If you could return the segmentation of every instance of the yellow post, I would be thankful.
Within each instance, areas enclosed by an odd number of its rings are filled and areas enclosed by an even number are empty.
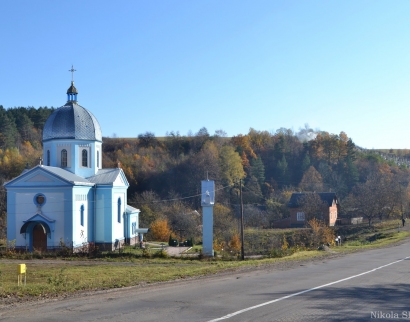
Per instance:
[[[24,273],[24,285],[26,285],[26,264],[18,264],[17,270],[18,272],[18,286],[20,285],[20,281],[22,284],[22,277]]]

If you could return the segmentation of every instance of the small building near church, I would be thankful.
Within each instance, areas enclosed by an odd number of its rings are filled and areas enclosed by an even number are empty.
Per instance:
[[[30,169],[25,169],[21,174],[4,185],[7,191],[7,240],[14,240],[17,249],[25,249],[29,251],[58,249],[63,244],[75,249],[91,242],[101,249],[112,250],[121,243],[138,243],[149,229],[139,229],[139,210],[127,205],[127,191],[129,184],[121,167],[102,169],[102,133],[99,123],[92,113],[77,103],[78,92],[72,81],[67,93],[67,103],[54,111],[46,121],[43,131],[43,162]]]

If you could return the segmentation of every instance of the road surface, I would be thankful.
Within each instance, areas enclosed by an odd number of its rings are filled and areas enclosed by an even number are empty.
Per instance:
[[[4,309],[0,313],[0,321],[101,321],[230,321],[398,321],[410,321],[410,241],[399,245],[351,254],[341,257],[308,263],[286,270],[271,268],[173,283],[168,283],[145,288],[129,288],[50,302],[25,305]]]

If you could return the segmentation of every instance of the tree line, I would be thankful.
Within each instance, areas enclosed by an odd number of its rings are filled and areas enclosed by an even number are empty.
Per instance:
[[[219,241],[228,243],[237,232],[238,224],[237,220],[239,205],[239,180],[241,180],[245,207],[245,223],[247,227],[270,228],[274,221],[289,216],[287,204],[292,193],[299,191],[324,192],[335,191],[341,202],[343,213],[364,216],[371,224],[374,219],[405,214],[409,208],[409,169],[405,163],[396,164],[371,151],[358,149],[345,132],[335,134],[313,129],[307,125],[296,132],[290,129],[281,128],[274,132],[262,131],[251,128],[248,133],[229,137],[221,129],[211,135],[205,127],[195,133],[180,136],[179,132],[168,132],[165,137],[158,137],[152,132],[141,133],[132,139],[103,137],[103,168],[114,167],[120,164],[130,184],[129,193],[129,203],[141,210],[140,227],[148,227],[165,219],[172,234],[200,238],[200,181],[208,178],[215,181],[216,190],[215,223],[216,236]],[[55,108],[41,107],[37,109],[20,107],[7,109],[0,106],[0,181],[4,182],[20,174],[26,166],[34,167],[42,153],[42,130],[45,122]],[[0,210],[4,224],[6,209],[4,187],[0,192]],[[408,158],[407,154],[399,157]]]

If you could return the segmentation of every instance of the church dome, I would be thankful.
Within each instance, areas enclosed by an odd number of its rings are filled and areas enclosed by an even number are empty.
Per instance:
[[[67,91],[67,103],[53,112],[46,121],[43,131],[43,141],[53,140],[54,139],[66,139],[89,140],[102,142],[102,134],[100,126],[97,120],[92,113],[78,104],[77,99],[78,92],[74,85],[74,79],[73,79],[70,86]],[[73,66],[69,71],[73,73],[75,70]]]
[[[97,120],[91,112],[79,105],[78,105],[76,101],[68,101],[65,105],[57,109],[50,115],[45,124],[43,131],[43,141],[58,139],[72,139],[85,140],[102,141],[102,134],[100,126]]]

